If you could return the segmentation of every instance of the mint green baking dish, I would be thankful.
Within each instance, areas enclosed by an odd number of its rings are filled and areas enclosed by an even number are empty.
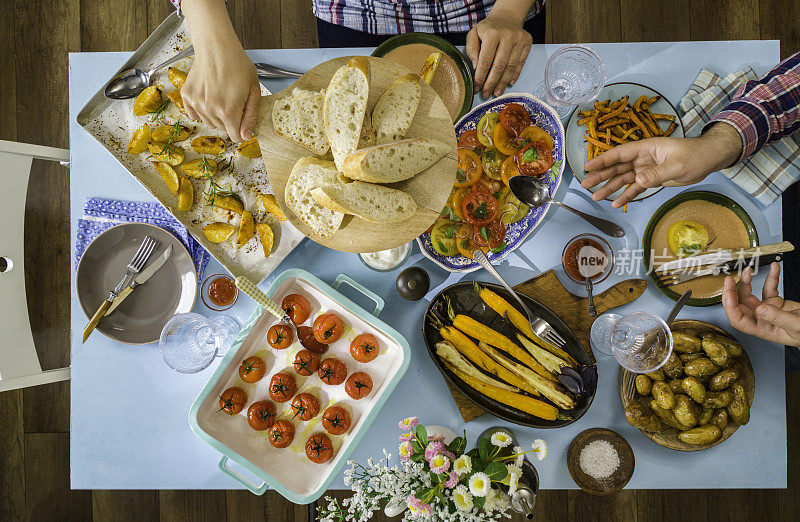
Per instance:
[[[313,275],[301,269],[291,269],[282,273],[272,284],[266,294],[279,304],[285,294],[297,292],[306,295],[312,305],[312,318],[323,309],[337,311],[353,332],[368,331],[376,335],[381,343],[381,355],[371,363],[362,366],[349,357],[349,341],[343,339],[334,343],[326,356],[334,355],[346,362],[349,372],[365,369],[373,376],[375,388],[370,396],[360,401],[346,401],[353,409],[353,424],[347,434],[334,439],[335,455],[330,462],[322,465],[310,463],[302,452],[290,450],[297,444],[301,450],[307,436],[316,430],[304,423],[296,423],[295,443],[289,448],[281,450],[270,447],[264,432],[252,431],[242,414],[232,417],[218,413],[217,396],[228,386],[241,386],[248,392],[248,404],[263,397],[271,374],[282,369],[281,354],[269,349],[274,356],[268,363],[268,374],[250,389],[238,377],[238,368],[241,360],[263,349],[266,330],[278,321],[259,306],[255,309],[215,371],[195,400],[189,412],[189,424],[196,435],[222,454],[219,464],[220,469],[258,496],[272,488],[291,501],[300,504],[307,504],[319,498],[342,468],[409,367],[412,352],[407,340],[389,325],[377,318],[385,305],[382,298],[348,276],[340,273],[332,287]],[[375,308],[371,314],[336,290],[343,284],[347,284],[375,303]],[[253,481],[227,465],[229,460],[235,462],[254,477]],[[315,375],[299,385],[298,392],[314,384]],[[329,398],[340,392],[331,386],[332,392],[319,391]],[[327,402],[321,399],[323,412]],[[282,352],[291,352],[293,346]]]

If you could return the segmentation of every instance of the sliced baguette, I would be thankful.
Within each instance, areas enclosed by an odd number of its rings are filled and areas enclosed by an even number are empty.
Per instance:
[[[428,168],[435,163],[447,153],[448,147],[443,144],[419,138],[414,138],[386,144],[378,145],[354,152],[345,158],[340,169],[343,174],[351,179],[375,183],[392,183],[405,180]]]
[[[323,155],[330,149],[322,121],[322,112],[324,101],[324,93],[294,88],[291,93],[276,100],[272,109],[273,126],[276,134],[302,146],[314,154]]]
[[[327,208],[336,211],[357,216],[367,221],[377,223],[393,223],[402,221],[411,217],[416,212],[417,206],[412,197],[403,191],[369,183],[355,181],[350,183],[342,183],[321,186],[312,190],[312,194],[319,204]]]
[[[368,58],[361,56],[350,59],[347,64],[336,71],[332,77],[324,96],[323,111],[323,121],[325,132],[332,151],[335,164],[339,169],[346,156],[356,150],[360,137],[368,100],[370,71]]]
[[[311,194],[312,190],[323,185],[334,185],[341,183],[334,163],[311,157],[304,157],[297,161],[287,181],[285,189],[285,200],[287,205],[311,230],[318,237],[323,240],[330,238],[340,227],[344,214],[340,212],[333,211],[320,205]]]
[[[403,139],[411,126],[421,97],[421,91],[420,78],[417,74],[409,73],[398,78],[391,84],[381,96],[372,112],[371,122],[375,132],[376,144],[381,144],[395,142]]]

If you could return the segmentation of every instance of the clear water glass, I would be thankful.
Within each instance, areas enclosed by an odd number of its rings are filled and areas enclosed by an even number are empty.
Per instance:
[[[181,373],[196,373],[208,367],[216,356],[224,354],[238,329],[238,324],[231,318],[227,321],[213,320],[192,312],[176,315],[170,319],[164,327],[160,337],[159,344],[162,356],[168,366]],[[232,328],[236,329],[231,333]]]
[[[662,366],[672,353],[673,341],[671,332],[667,324],[657,315],[647,312],[637,312],[622,316],[615,314],[606,314],[598,318],[593,325],[590,334],[591,345],[602,353],[614,356],[617,361],[623,368],[636,373],[646,373],[654,371]]]
[[[605,67],[599,55],[587,46],[579,45],[570,45],[559,48],[548,60],[544,71],[545,80],[537,88],[534,94],[548,102],[559,114],[563,118],[569,115],[575,106],[591,102],[597,99],[605,83]]]

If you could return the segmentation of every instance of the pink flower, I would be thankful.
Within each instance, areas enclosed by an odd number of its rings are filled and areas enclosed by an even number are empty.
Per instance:
[[[429,443],[425,450],[425,459],[429,461],[436,455],[443,453],[443,451],[446,451],[445,446],[442,441],[437,441]]]
[[[444,441],[444,436],[439,434],[430,434],[432,435],[428,435],[428,440],[433,442],[440,441]]]
[[[398,425],[399,429],[404,430],[414,430],[419,423],[418,417],[409,417],[399,422]]]
[[[446,473],[450,467],[450,460],[445,456],[441,454],[437,454],[431,458],[429,462],[430,466],[432,472],[436,474]]]
[[[446,488],[451,489],[455,487],[458,483],[458,475],[455,471],[451,470],[450,472],[450,476],[449,481],[445,482],[445,486]]]
[[[430,505],[418,499],[411,494],[406,500],[409,510],[414,518],[431,516],[432,512],[432,509]]]
[[[414,439],[414,437],[415,437],[413,432],[408,432],[404,434],[399,436],[399,440],[402,442],[406,441],[410,441]]]
[[[406,461],[410,459],[413,454],[413,447],[411,441],[403,441],[399,446],[399,453],[401,460]]]

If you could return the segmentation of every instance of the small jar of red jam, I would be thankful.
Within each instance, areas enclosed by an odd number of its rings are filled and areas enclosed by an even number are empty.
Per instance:
[[[205,305],[210,309],[216,311],[222,311],[231,308],[235,303],[238,297],[238,289],[233,278],[224,274],[214,274],[207,277],[204,281],[201,290],[201,297]]]
[[[567,274],[573,281],[582,284],[589,278],[593,284],[602,282],[611,274],[613,267],[613,250],[607,241],[598,235],[587,233],[573,237],[566,245],[562,254],[562,266]]]

